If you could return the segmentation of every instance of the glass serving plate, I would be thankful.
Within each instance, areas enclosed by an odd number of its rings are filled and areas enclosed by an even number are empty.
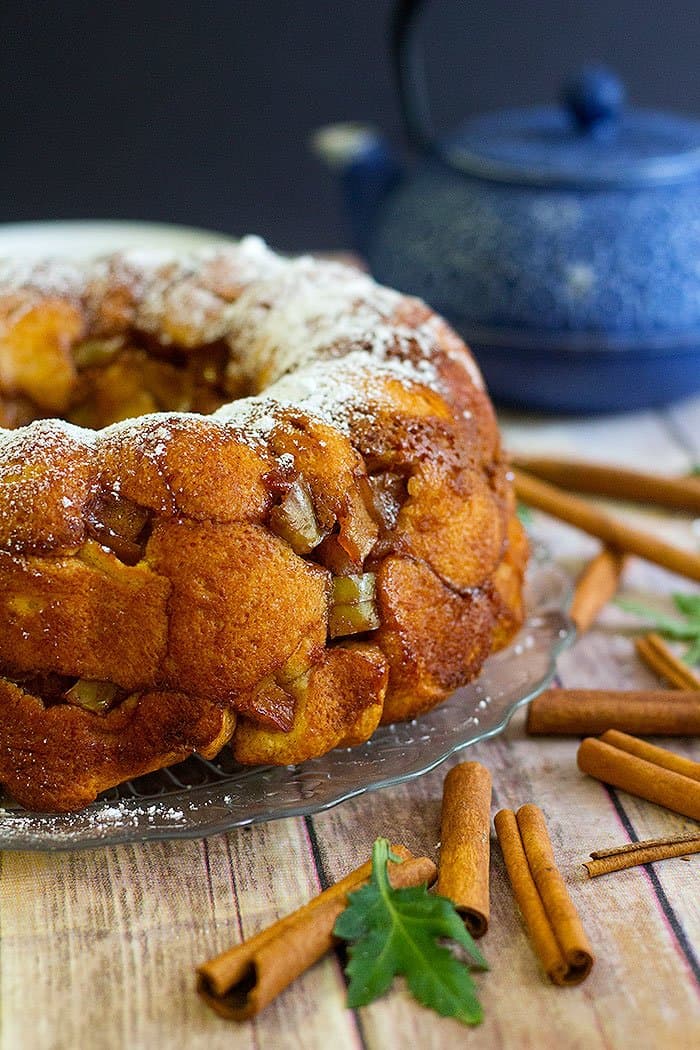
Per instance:
[[[574,628],[565,611],[570,593],[570,578],[539,550],[531,559],[526,592],[527,619],[512,645],[488,659],[478,680],[456,691],[447,701],[414,721],[381,727],[366,744],[350,749],[337,749],[320,758],[290,767],[245,767],[235,764],[227,747],[214,762],[195,756],[173,767],[136,779],[101,795],[95,803],[81,812],[64,814],[30,812],[0,798],[0,849],[56,851],[150,840],[203,837],[258,822],[319,812],[363,793],[407,781],[428,772],[461,749],[503,731],[515,710],[529,701],[551,682],[558,654],[574,639]]]

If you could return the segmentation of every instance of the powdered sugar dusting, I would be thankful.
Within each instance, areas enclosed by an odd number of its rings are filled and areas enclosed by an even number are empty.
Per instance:
[[[437,342],[426,327],[412,328],[395,322],[394,317],[404,299],[399,293],[379,286],[366,275],[345,266],[304,257],[288,263],[286,268],[272,279],[256,282],[243,292],[231,312],[232,327],[228,337],[245,374],[266,386],[290,372],[295,371],[314,361],[342,356],[361,349],[377,361],[387,361],[391,356],[407,360],[412,356],[429,360],[436,352]]]
[[[452,344],[426,309],[405,310],[410,301],[350,266],[304,257],[289,261],[271,252],[259,238],[249,237],[233,245],[211,246],[184,257],[157,252],[129,251],[85,264],[49,262],[33,266],[0,264],[0,296],[40,290],[77,297],[83,305],[89,337],[92,325],[125,324],[187,349],[222,340],[230,346],[229,379],[264,392],[226,405],[207,418],[209,427],[220,427],[227,435],[256,449],[265,447],[273,430],[291,410],[301,411],[352,438],[357,423],[371,421],[382,408],[395,411],[395,384],[425,388],[450,396],[442,387],[439,364],[449,355],[461,364],[475,385],[482,385],[478,370],[456,336]],[[0,431],[0,480],[16,482],[16,492],[7,487],[0,502],[0,522],[4,536],[11,534],[19,499],[39,500],[54,487],[63,517],[56,511],[56,525],[82,513],[81,500],[74,498],[75,487],[57,482],[57,471],[84,470],[87,459],[97,463],[104,444],[124,443],[163,469],[173,432],[201,429],[203,417],[192,413],[166,412],[126,420],[95,432],[58,421],[40,421],[13,432]],[[16,462],[25,459],[41,465],[34,473],[17,475]],[[119,304],[114,313],[110,296]]]
[[[0,836],[5,833],[11,836],[30,834],[37,831],[38,821],[51,826],[51,836],[54,845],[81,839],[87,835],[94,840],[102,838],[108,839],[116,832],[126,829],[175,829],[186,824],[188,817],[180,806],[167,804],[161,801],[144,801],[125,798],[114,803],[102,802],[86,810],[62,814],[57,817],[47,814],[39,815],[12,808],[4,811],[0,803]]]
[[[23,289],[41,296],[54,296],[72,301],[79,299],[88,277],[88,268],[86,263],[59,258],[38,262],[28,259],[0,258],[0,297],[16,294],[18,289]]]
[[[398,293],[377,285],[371,278],[349,266],[305,257],[287,261],[269,250],[259,238],[249,237],[234,245],[211,246],[184,257],[161,251],[132,250],[90,263],[75,264],[52,260],[36,265],[0,263],[0,295],[22,291],[69,295],[83,301],[89,324],[105,324],[101,304],[118,292],[122,323],[156,335],[163,344],[174,343],[186,349],[226,339],[231,349],[230,376],[246,377],[254,386],[265,389],[268,399],[277,396],[270,388],[277,380],[294,373],[303,387],[302,371],[312,367],[314,383],[319,375],[315,362],[366,355],[356,370],[364,389],[367,369],[380,365],[403,380],[435,385],[438,379],[434,363],[439,343],[429,324],[413,327],[393,320],[405,298]],[[263,419],[256,405],[228,412],[231,421],[251,417],[251,433],[258,437],[266,431]],[[337,401],[353,394],[349,371],[343,371],[343,390],[337,389]],[[329,419],[331,395],[327,383],[323,399],[323,417]],[[279,395],[288,403],[295,396],[289,383]]]

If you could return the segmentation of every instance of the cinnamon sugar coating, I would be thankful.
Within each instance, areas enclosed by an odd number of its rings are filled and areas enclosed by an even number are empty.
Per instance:
[[[20,801],[34,808],[69,809],[85,805],[106,788],[199,751],[210,757],[230,740],[238,762],[291,764],[366,740],[380,722],[412,718],[476,676],[490,651],[507,643],[522,621],[522,581],[528,548],[517,517],[493,411],[468,348],[425,304],[376,285],[368,276],[336,263],[278,257],[254,237],[183,259],[136,251],[85,264],[0,265],[0,652],[0,782]]]

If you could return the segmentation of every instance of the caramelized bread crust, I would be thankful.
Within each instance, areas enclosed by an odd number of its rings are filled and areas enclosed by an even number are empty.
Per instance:
[[[239,762],[289,764],[367,740],[380,722],[412,718],[476,676],[490,651],[506,644],[522,622],[522,582],[528,547],[518,520],[492,408],[469,350],[425,304],[376,285],[369,277],[336,263],[278,257],[254,237],[183,260],[130,252],[80,266],[50,262],[27,268],[0,265],[0,744],[0,781],[20,802],[38,809],[72,809],[85,805],[107,787],[180,760],[195,750],[210,757],[229,741]]]

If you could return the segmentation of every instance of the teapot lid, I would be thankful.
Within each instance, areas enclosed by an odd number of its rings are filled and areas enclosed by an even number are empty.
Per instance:
[[[700,174],[700,122],[663,113],[627,108],[623,83],[611,72],[601,67],[588,67],[565,83],[562,94],[563,106],[506,110],[469,119],[458,131],[434,146],[438,153],[449,164],[471,174],[496,181],[551,185],[626,187],[687,181]]]

